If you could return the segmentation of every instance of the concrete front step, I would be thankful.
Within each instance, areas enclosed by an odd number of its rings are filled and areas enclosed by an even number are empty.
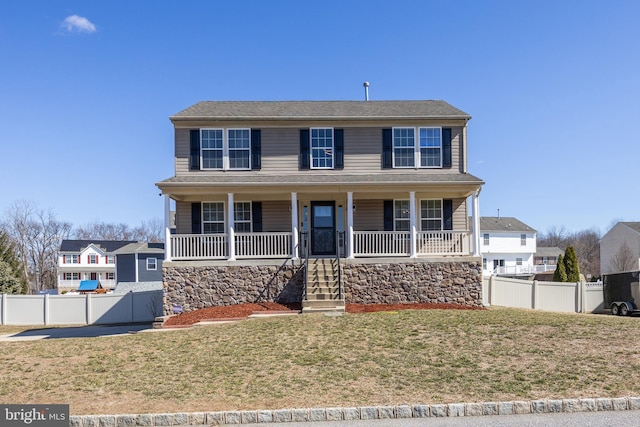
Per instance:
[[[302,306],[303,310],[310,308],[340,308],[344,311],[345,304],[344,300],[307,300],[302,302]]]

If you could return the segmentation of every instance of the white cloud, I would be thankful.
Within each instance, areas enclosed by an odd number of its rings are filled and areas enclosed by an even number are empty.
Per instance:
[[[86,18],[76,15],[72,15],[65,18],[61,25],[67,32],[75,32],[92,33],[96,31],[96,26]]]

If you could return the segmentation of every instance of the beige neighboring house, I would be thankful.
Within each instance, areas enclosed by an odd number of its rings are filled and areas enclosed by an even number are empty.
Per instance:
[[[345,302],[454,302],[481,306],[481,261],[479,249],[478,198],[483,181],[468,172],[467,130],[468,114],[443,101],[286,101],[256,102],[202,101],[170,117],[175,135],[175,175],[156,184],[165,196],[166,225],[175,206],[175,235],[167,227],[163,271],[166,314],[176,305],[187,311],[212,305],[225,305],[264,299],[301,304],[305,311],[343,309]]]
[[[600,264],[601,274],[615,273],[621,271],[640,270],[640,222],[617,222],[606,234],[602,236],[600,244]]]

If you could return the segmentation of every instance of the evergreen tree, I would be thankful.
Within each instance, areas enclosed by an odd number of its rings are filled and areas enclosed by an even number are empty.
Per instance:
[[[565,252],[564,262],[567,279],[566,281],[571,282],[576,282],[580,281],[580,275],[578,259],[573,246],[568,246]]]
[[[0,230],[0,262],[4,264],[0,273],[0,293],[7,293],[26,294],[28,290],[28,283],[21,273],[23,271],[21,262],[12,245],[7,234]],[[12,279],[11,278],[15,279],[15,283]]]
[[[564,260],[563,259],[562,254],[559,254],[557,263],[556,268],[554,272],[553,279],[554,282],[567,282],[567,274],[565,268]]]

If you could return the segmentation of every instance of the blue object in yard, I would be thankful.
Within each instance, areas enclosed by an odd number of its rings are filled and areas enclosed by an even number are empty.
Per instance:
[[[77,290],[80,291],[95,291],[98,289],[102,289],[102,286],[98,280],[85,280],[81,281],[79,286]]]
[[[43,290],[39,290],[38,293],[38,294],[42,295],[46,294],[51,295],[58,295],[58,293],[57,289],[47,289]]]

